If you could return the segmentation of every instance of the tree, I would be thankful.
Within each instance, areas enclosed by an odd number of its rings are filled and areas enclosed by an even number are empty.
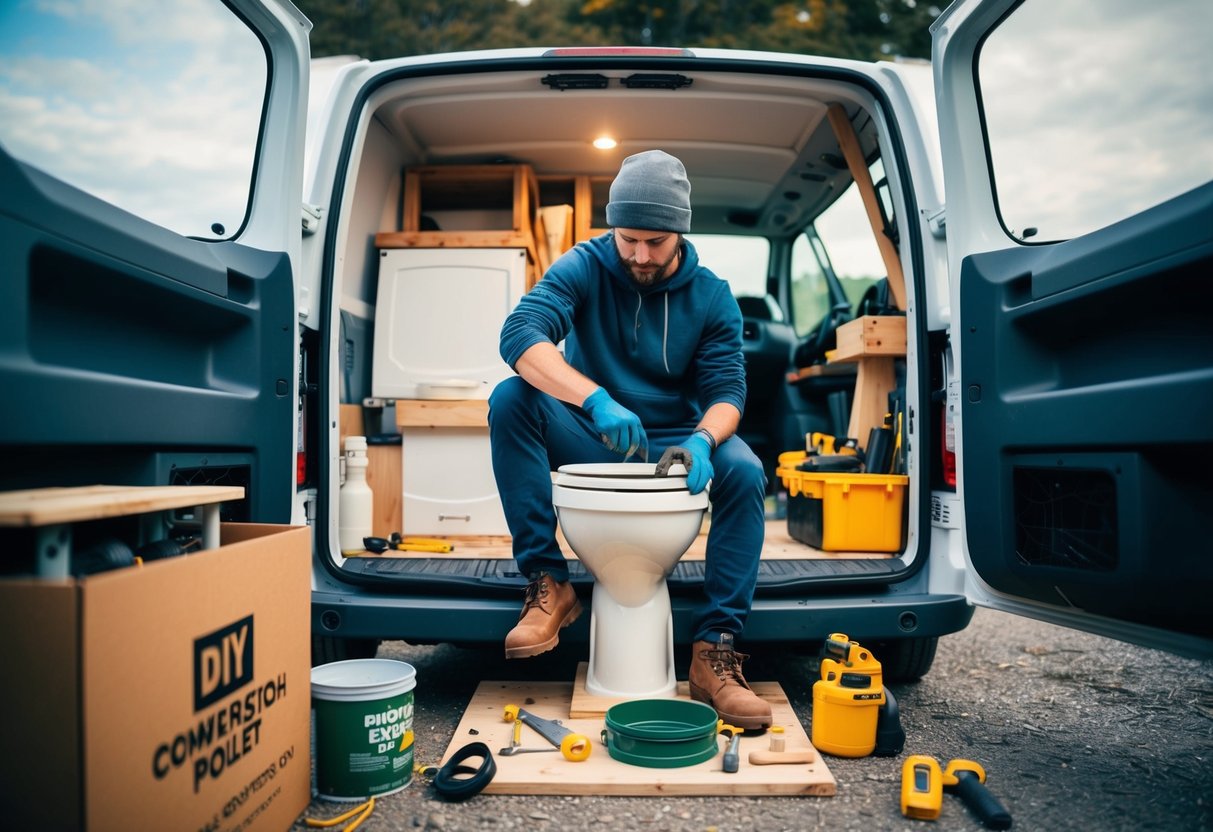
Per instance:
[[[940,6],[912,0],[686,0],[534,0],[523,7],[512,0],[304,0],[304,10],[313,21],[312,47],[314,56],[353,54],[372,59],[461,50],[536,45],[638,45],[741,48],[868,59],[887,56],[930,57],[929,23],[940,13]]]

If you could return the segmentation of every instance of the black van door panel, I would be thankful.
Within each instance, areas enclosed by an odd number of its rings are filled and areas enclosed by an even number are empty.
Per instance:
[[[969,552],[978,575],[996,591],[1050,604],[1195,634],[1208,634],[1207,599],[1213,591],[1213,543],[1208,531],[1208,510],[1213,504],[1213,276],[1213,187],[1211,183],[1105,229],[1067,242],[970,256],[964,260],[960,277],[964,494]]]
[[[0,286],[0,384],[3,390],[0,489],[56,485],[205,483],[218,482],[246,485],[247,504],[227,509],[234,519],[289,522],[290,494],[280,486],[293,469],[294,359],[293,293],[290,263],[284,253],[259,251],[231,242],[201,242],[163,229],[22,164],[0,150],[0,189],[7,197],[0,209],[0,250],[5,274]]]

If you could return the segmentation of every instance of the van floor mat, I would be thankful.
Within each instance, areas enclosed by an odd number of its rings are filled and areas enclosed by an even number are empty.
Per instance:
[[[348,576],[359,576],[375,582],[389,581],[403,589],[407,587],[450,588],[457,585],[467,592],[482,595],[515,594],[527,582],[512,560],[456,558],[358,558],[346,560],[343,570]],[[757,593],[776,595],[796,590],[808,582],[879,581],[892,578],[906,569],[898,558],[883,559],[829,560],[820,559],[764,561],[759,566]],[[669,589],[674,595],[702,592],[706,566],[703,561],[680,562],[668,580]],[[579,585],[592,583],[592,578],[580,561],[569,561],[570,580]]]

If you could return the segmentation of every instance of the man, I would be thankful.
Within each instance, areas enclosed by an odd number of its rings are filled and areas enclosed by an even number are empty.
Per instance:
[[[740,670],[744,655],[733,650],[751,606],[764,534],[765,477],[759,460],[742,440],[735,436],[745,401],[740,312],[727,283],[699,264],[695,248],[681,236],[691,229],[690,185],[680,160],[654,149],[625,159],[612,185],[605,215],[612,230],[565,253],[508,317],[501,332],[501,356],[518,373],[497,386],[491,397],[489,419],[493,466],[519,569],[530,579],[520,620],[504,640],[507,659],[534,656],[556,646],[561,628],[573,622],[581,612],[556,535],[550,472],[563,464],[648,459],[676,446],[690,459],[687,481],[690,492],[701,493],[711,480],[712,519],[706,550],[705,600],[698,614],[689,678],[692,697],[711,704],[728,724],[757,729],[771,725],[771,707],[751,691]]]

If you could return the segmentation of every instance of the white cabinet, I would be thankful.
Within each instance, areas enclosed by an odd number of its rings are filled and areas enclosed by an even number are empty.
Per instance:
[[[499,334],[504,318],[525,293],[527,250],[518,248],[480,249],[386,249],[381,251],[376,311],[371,395],[391,399],[460,398],[487,398],[495,385],[513,373],[499,356]]]
[[[412,535],[509,535],[498,494],[492,468],[487,422],[488,404],[483,400],[442,401],[426,400],[397,400],[396,417],[402,436],[402,478],[404,533]]]
[[[509,535],[493,474],[487,428],[435,427],[435,428],[403,428],[403,462],[402,473],[404,528],[409,535]]]

